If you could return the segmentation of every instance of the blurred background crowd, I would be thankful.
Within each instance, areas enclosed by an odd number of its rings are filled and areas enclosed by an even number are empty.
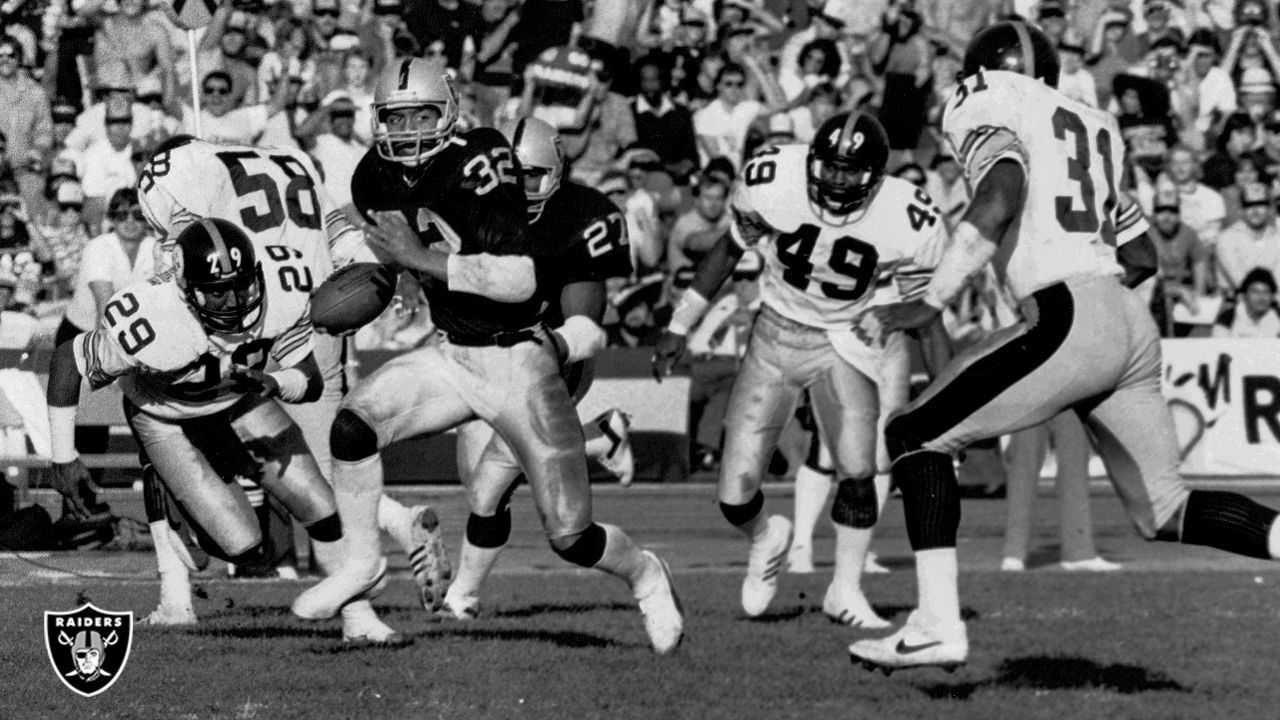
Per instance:
[[[194,130],[193,92],[200,94],[203,137],[229,142],[299,146],[315,157],[332,199],[350,208],[349,177],[369,143],[372,82],[386,64],[405,56],[439,56],[455,72],[465,126],[495,125],[525,113],[542,117],[562,130],[573,178],[606,192],[625,216],[636,266],[633,277],[614,281],[607,327],[614,346],[651,345],[694,266],[728,227],[728,202],[744,158],[766,144],[808,141],[825,118],[851,107],[876,113],[886,127],[893,148],[889,171],[927,189],[951,226],[968,202],[965,181],[939,130],[941,110],[955,85],[966,40],[996,18],[1019,16],[1037,24],[1059,45],[1064,93],[1116,115],[1129,152],[1123,182],[1151,219],[1161,258],[1161,274],[1143,289],[1165,336],[1277,337],[1280,326],[1275,300],[1280,248],[1276,211],[1280,190],[1280,11],[1267,0],[229,0],[195,36],[199,78],[191,77],[186,34],[166,0],[2,0],[0,15],[0,347],[31,349],[91,326],[110,293],[150,272],[151,237],[131,189],[152,147],[171,134]],[[697,417],[728,391],[754,308],[760,258],[749,253],[691,341]],[[381,319],[358,336],[360,348],[404,348],[422,341],[432,328],[410,287]],[[947,315],[948,331],[963,344],[1007,319],[989,282],[979,282]]]

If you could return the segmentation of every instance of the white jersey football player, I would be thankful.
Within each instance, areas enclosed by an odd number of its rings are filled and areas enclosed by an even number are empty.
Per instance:
[[[751,548],[740,600],[748,616],[762,615],[773,598],[792,538],[792,525],[783,515],[764,516],[761,480],[769,458],[805,389],[810,396],[818,432],[828,439],[839,481],[831,515],[836,528],[836,570],[823,602],[824,612],[838,622],[869,628],[888,627],[866,601],[859,583],[873,528],[888,490],[886,478],[877,488],[877,439],[881,413],[905,403],[908,374],[905,340],[900,332],[881,345],[867,345],[851,329],[855,316],[878,297],[908,297],[922,289],[947,242],[945,227],[928,195],[908,182],[885,176],[889,140],[876,119],[855,111],[826,120],[810,145],[794,144],[766,149],[748,162],[730,206],[734,215],[730,231],[699,264],[695,280],[682,297],[655,351],[655,373],[661,378],[685,350],[685,337],[746,248],[759,248],[766,261],[760,282],[762,304],[725,413],[725,441],[718,493],[722,515],[750,539]],[[945,344],[940,323],[929,330],[928,356]],[[891,278],[883,293],[876,290],[880,275]]]
[[[220,144],[199,140],[189,136],[177,136],[158,147],[138,180],[139,196],[146,217],[162,238],[172,237],[173,229],[198,218],[213,217],[236,222],[251,239],[260,253],[287,248],[312,259],[305,274],[289,278],[291,285],[310,294],[334,270],[331,248],[363,247],[362,236],[329,199],[311,158],[299,150]],[[434,509],[426,505],[408,508],[384,495],[379,504],[379,524],[408,555],[421,602],[430,609],[439,606],[451,571]],[[324,381],[324,391],[316,401],[285,406],[285,410],[300,428],[325,478],[330,475],[329,431],[346,388],[343,366],[344,340],[324,334],[315,335],[316,356]]]
[[[241,486],[215,469],[204,434],[212,431],[251,444],[256,460],[266,465],[266,472],[242,468],[279,499],[306,528],[313,542],[318,565],[327,572],[340,563],[342,531],[333,496],[298,430],[278,404],[314,401],[324,386],[314,353],[309,294],[299,282],[307,274],[309,259],[296,249],[270,244],[262,257],[247,236],[229,221],[204,218],[188,224],[177,234],[173,268],[167,275],[123,289],[108,302],[96,330],[80,334],[57,348],[51,361],[48,395],[55,473],[68,478],[87,473],[74,448],[74,426],[82,377],[96,390],[118,380],[124,393],[126,418],[145,455],[208,553],[234,563],[246,559],[262,541],[257,519]],[[194,622],[187,571],[180,544],[156,543],[161,578],[161,601],[153,620],[162,624]],[[386,641],[393,634],[369,612],[344,618],[344,637]]]
[[[1140,211],[1117,187],[1124,149],[1115,117],[1064,96],[1055,89],[1059,72],[1055,47],[1040,30],[1020,22],[1001,22],[982,31],[970,43],[963,62],[964,77],[944,110],[943,130],[964,167],[974,197],[922,298],[870,309],[866,332],[900,330],[931,321],[989,261],[1001,283],[1020,304],[1023,321],[995,333],[954,359],[922,395],[886,425],[886,440],[894,459],[893,478],[902,492],[908,533],[917,561],[919,606],[898,631],[886,638],[858,641],[848,648],[854,660],[873,670],[937,665],[951,670],[968,659],[968,639],[959,608],[955,545],[961,509],[952,455],[969,443],[1035,426],[1070,408],[1084,420],[1132,521],[1145,538],[1208,545],[1262,559],[1280,555],[1277,512],[1234,493],[1187,490],[1179,475],[1179,450],[1171,417],[1161,391],[1160,337],[1146,303],[1129,288],[1155,272],[1155,255]]]

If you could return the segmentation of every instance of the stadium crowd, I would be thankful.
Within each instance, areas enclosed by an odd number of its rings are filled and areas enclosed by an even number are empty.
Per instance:
[[[0,11],[0,266],[0,348],[51,347],[54,337],[88,328],[112,290],[150,273],[151,236],[131,190],[153,147],[175,133],[195,130],[192,90],[200,95],[202,136],[230,142],[301,147],[315,158],[331,196],[351,213],[350,176],[370,141],[371,82],[385,65],[406,56],[440,56],[455,73],[465,126],[493,125],[530,113],[560,128],[575,180],[597,187],[617,203],[629,230],[636,273],[614,283],[606,326],[613,346],[652,345],[697,262],[729,225],[728,201],[745,157],[766,144],[810,140],[821,121],[846,108],[870,109],[890,132],[891,172],[927,189],[951,225],[968,202],[960,168],[939,132],[941,108],[954,89],[964,43],[991,20],[1015,14],[1032,20],[1058,43],[1064,92],[1117,115],[1128,152],[1123,184],[1152,220],[1162,271],[1145,289],[1165,336],[1280,337],[1276,276],[1280,273],[1280,105],[1280,16],[1265,0],[532,0],[238,0],[220,5],[207,26],[197,31],[198,78],[192,78],[185,34],[165,0],[6,0]],[[750,252],[691,339],[697,448],[713,449],[719,431],[714,403],[726,397],[754,310],[760,258]],[[360,348],[412,348],[432,330],[414,287],[403,287],[389,311],[356,338]],[[977,284],[946,315],[947,330],[958,343],[967,343],[1009,320],[989,284]]]

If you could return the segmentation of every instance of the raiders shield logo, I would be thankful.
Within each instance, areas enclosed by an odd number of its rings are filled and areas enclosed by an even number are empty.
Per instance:
[[[105,612],[90,603],[73,611],[63,612],[46,611],[44,624],[46,647],[55,673],[68,688],[84,697],[91,697],[103,692],[113,684],[123,670],[128,659],[133,632],[133,612]]]

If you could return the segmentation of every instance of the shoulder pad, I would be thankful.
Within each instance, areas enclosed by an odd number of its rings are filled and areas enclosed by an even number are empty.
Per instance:
[[[101,326],[111,339],[121,350],[152,370],[167,372],[178,370],[192,363],[208,350],[209,342],[206,332],[185,302],[177,285],[172,282],[143,282],[131,286],[115,294],[104,308]]]

